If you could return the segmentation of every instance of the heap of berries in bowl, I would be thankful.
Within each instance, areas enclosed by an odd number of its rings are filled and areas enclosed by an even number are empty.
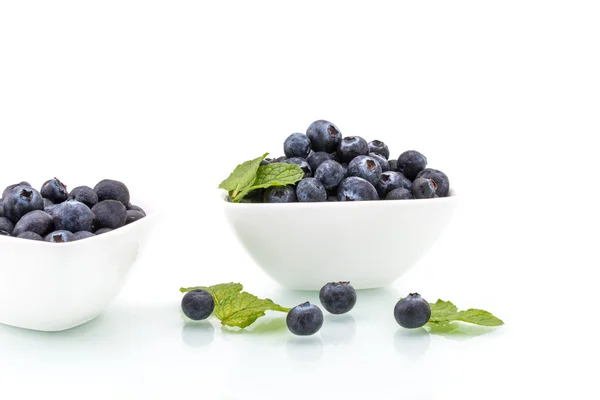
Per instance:
[[[387,145],[379,140],[368,141],[359,136],[349,136],[343,137],[340,131],[333,123],[323,120],[312,122],[305,133],[294,133],[285,139],[283,148],[285,156],[273,159],[263,158],[249,161],[239,166],[220,187],[229,191],[229,197],[233,202],[256,203],[329,202],[381,200],[400,200],[427,199],[450,196],[450,187],[448,176],[442,171],[427,167],[428,162],[426,157],[418,151],[412,150],[404,151],[395,159],[390,159],[390,151]],[[256,172],[253,182],[243,180],[251,174],[241,172],[251,172],[252,166]],[[274,167],[281,164],[295,165],[299,168],[290,168]],[[247,190],[238,190],[245,185]]]
[[[65,243],[85,239],[111,231],[132,223],[147,216],[143,209],[130,203],[130,194],[126,185],[119,181],[107,179],[100,181],[95,187],[81,186],[68,190],[67,186],[58,179],[54,178],[44,182],[39,191],[27,182],[9,185],[4,190],[0,199],[0,236],[11,236],[24,239],[57,243]]]

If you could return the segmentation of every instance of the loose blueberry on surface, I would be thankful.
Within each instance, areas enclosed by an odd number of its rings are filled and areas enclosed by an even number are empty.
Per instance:
[[[320,164],[315,173],[315,178],[319,180],[322,183],[326,190],[331,190],[336,189],[346,176],[346,172],[342,165],[336,161],[330,160],[326,160]]]
[[[251,191],[245,196],[244,196],[240,202],[243,203],[263,203],[264,194],[266,190],[266,189],[261,188],[259,189],[255,189]]]
[[[385,200],[409,200],[414,199],[414,198],[410,190],[407,189],[402,187],[403,188],[397,188],[392,190],[385,196]]]
[[[306,160],[311,168],[312,171],[316,171],[319,166],[325,161],[328,160],[332,160],[333,158],[330,154],[325,152],[319,151],[320,152],[315,152],[310,155]]]
[[[308,128],[306,134],[310,140],[313,151],[317,152],[322,151],[330,153],[335,151],[342,138],[342,134],[336,126],[330,122],[325,120],[319,120],[312,123]]]
[[[388,170],[393,171],[397,171],[397,160],[395,159],[391,159],[393,160],[388,160],[388,164],[389,168]]]
[[[140,207],[136,205],[129,203],[127,206],[127,210],[138,211],[146,215],[146,212]],[[249,194],[252,193],[251,191]],[[262,194],[261,195],[262,197]]]
[[[17,238],[25,239],[29,240],[42,241],[44,240],[43,237],[38,234],[34,232],[27,231],[18,235]]]
[[[284,142],[284,153],[286,157],[291,158],[297,157],[302,158],[308,157],[311,151],[311,142],[309,138],[305,134],[299,133],[292,133]]]
[[[381,167],[379,163],[373,158],[369,156],[356,156],[349,164],[348,169],[348,173],[350,176],[354,176],[362,178],[368,181],[372,184],[375,185],[379,179],[382,173]]]
[[[266,203],[285,203],[296,202],[298,201],[295,188],[293,185],[286,185],[288,186],[283,186],[269,187],[265,192],[263,201]]]
[[[355,306],[357,299],[357,295],[355,289],[351,286],[349,282],[331,282],[323,286],[320,291],[319,296],[320,302],[327,311],[333,314],[343,314],[348,312]]]
[[[56,230],[66,230],[71,232],[86,231],[91,231],[95,216],[88,206],[76,200],[69,200],[57,205],[52,212],[52,217],[54,224]]]
[[[63,230],[57,230],[47,235],[44,239],[45,241],[53,243],[65,243],[74,241],[74,235],[72,232]]]
[[[117,229],[125,225],[127,218],[127,211],[124,205],[120,201],[114,200],[104,200],[95,205],[91,210],[95,217],[93,223],[95,228],[98,229],[104,228]],[[54,213],[56,213],[55,209]]]
[[[388,146],[383,142],[378,140],[374,140],[368,143],[369,149],[369,151],[373,153],[377,153],[383,156],[386,160],[389,159],[390,152]]]
[[[306,302],[291,309],[287,314],[286,321],[288,328],[294,335],[305,336],[312,335],[319,331],[323,324],[324,319],[323,314],[320,308],[307,302]]]
[[[13,184],[6,187],[3,192],[2,194],[2,198],[4,199],[7,198],[8,194],[10,194],[14,188],[18,186],[31,187],[31,186],[28,182],[24,181],[17,184]]]
[[[0,217],[0,230],[7,232],[10,235],[12,235],[14,230],[15,226],[13,222],[7,218],[3,217]]]
[[[126,185],[121,182],[115,180],[105,179],[100,182],[94,187],[94,191],[95,191],[98,197],[98,203],[107,200],[113,200],[120,201],[125,207],[130,201],[130,194],[128,189]]]
[[[437,186],[436,191],[436,195],[439,197],[447,197],[449,193],[450,185],[449,180],[446,174],[441,171],[431,168],[427,168],[417,174],[417,178],[424,178],[432,180],[435,184]]]
[[[368,156],[376,160],[379,164],[383,173],[389,170],[389,164],[387,159],[381,155],[377,153],[371,152]]]
[[[127,225],[134,222],[139,220],[145,217],[146,216],[142,213],[138,211],[132,210],[127,210],[127,214],[126,225]]]
[[[362,178],[353,176],[347,178],[339,185],[337,193],[338,201],[359,201],[378,200],[379,198],[377,191],[371,183]]]
[[[415,199],[424,199],[437,197],[436,192],[436,184],[432,180],[424,178],[418,178],[412,183],[411,193]]]
[[[44,209],[43,199],[40,193],[36,190],[28,186],[15,186],[7,197],[3,197],[3,204],[4,216],[9,219],[15,224],[21,217],[31,211]]]
[[[182,311],[187,317],[193,320],[203,320],[209,317],[213,311],[215,306],[213,297],[209,292],[200,289],[188,292],[184,295],[181,304]]]
[[[414,328],[418,328],[426,324],[429,320],[431,316],[431,308],[428,302],[417,293],[412,293],[407,296],[396,303],[394,310],[394,316],[398,324],[403,327],[411,329]]]
[[[75,241],[84,239],[96,236],[95,234],[88,231],[79,231],[74,233],[74,239]]]
[[[40,193],[43,197],[48,199],[57,204],[61,203],[67,199],[68,195],[67,187],[56,177],[52,179],[45,182],[42,186]]]
[[[99,235],[107,233],[113,231],[113,229],[109,228],[102,228],[95,231],[95,235]]]
[[[12,234],[18,236],[25,232],[32,232],[44,237],[50,232],[57,230],[54,226],[53,219],[49,214],[41,210],[34,210],[24,215],[17,223]]]
[[[94,205],[98,203],[98,197],[95,191],[91,188],[87,186],[80,186],[71,190],[67,200],[75,200],[80,202],[84,204],[91,209]]]
[[[360,155],[368,155],[369,151],[369,147],[367,142],[362,137],[356,136],[348,136],[343,139],[339,144],[337,149],[337,153],[339,158],[342,162],[350,162],[356,157]]]
[[[398,157],[397,162],[397,166],[396,170],[402,173],[409,179],[414,180],[417,176],[417,174],[425,168],[427,164],[427,160],[425,156],[419,152],[414,150],[410,150],[403,153]]]
[[[327,200],[327,192],[324,186],[318,179],[314,178],[304,178],[297,184],[296,189],[296,195],[299,202],[323,202]]]
[[[294,158],[290,158],[284,161],[284,163],[291,164],[295,164],[299,166],[302,170],[304,173],[304,178],[309,177],[311,177],[313,172],[310,166],[306,160],[301,158],[295,157]]]
[[[379,179],[375,185],[380,197],[384,197],[390,192],[395,189],[399,188],[412,189],[412,182],[399,172],[393,171],[388,171],[383,173],[382,173]]]

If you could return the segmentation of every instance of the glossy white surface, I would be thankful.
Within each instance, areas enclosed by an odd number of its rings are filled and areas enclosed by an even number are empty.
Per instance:
[[[62,244],[43,242],[0,236],[0,323],[17,327],[45,331],[59,331],[75,327],[91,320],[105,310],[118,294],[125,283],[132,267],[143,250],[147,238],[155,224],[157,213],[148,212],[147,216],[134,223],[108,233],[83,240]]]
[[[240,242],[257,265],[284,288],[299,290],[319,290],[324,282],[349,281],[357,289],[371,289],[387,286],[412,268],[431,248],[450,222],[459,199],[453,189],[450,197],[435,199],[404,201],[383,201],[269,204],[245,204],[222,201],[226,218]],[[298,248],[291,243],[303,243]],[[224,191],[219,197],[226,198]]]

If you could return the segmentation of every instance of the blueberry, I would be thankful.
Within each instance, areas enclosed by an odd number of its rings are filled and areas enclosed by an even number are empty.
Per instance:
[[[53,204],[52,205],[48,205],[46,208],[45,206],[43,211],[50,215],[53,215],[53,210],[58,206]]]
[[[35,210],[26,214],[19,220],[15,226],[13,233],[14,236],[18,236],[25,232],[34,232],[41,236],[43,236],[55,230],[52,217],[42,210]]]
[[[27,182],[24,181],[19,183],[10,185],[4,189],[3,193],[2,194],[2,198],[7,198],[7,197],[14,188],[18,186],[31,187],[31,185]]]
[[[125,207],[130,201],[130,196],[129,191],[126,185],[121,182],[109,179],[105,179],[100,182],[94,187],[94,191],[95,191],[98,197],[98,203],[107,200],[113,200],[120,201]]]
[[[295,157],[294,158],[290,158],[282,162],[289,164],[295,164],[299,166],[302,170],[304,173],[304,177],[311,177],[312,175],[312,170],[310,166],[306,160],[301,158]]]
[[[390,152],[389,151],[388,146],[383,142],[378,140],[374,140],[368,143],[369,149],[370,152],[377,153],[383,156],[386,160],[389,159]]]
[[[438,197],[448,197],[450,187],[449,180],[446,174],[441,171],[431,168],[427,168],[417,174],[417,178],[424,178],[433,180],[437,186],[436,193]]]
[[[138,211],[145,215],[146,215],[146,212],[140,207],[136,205],[132,205],[130,202],[127,206],[127,210],[136,211]]]
[[[323,202],[327,200],[327,192],[324,186],[318,179],[314,178],[304,178],[297,184],[296,191],[297,198],[299,202]]]
[[[43,241],[44,240],[43,237],[38,234],[34,232],[25,231],[16,237],[23,239],[39,241]]]
[[[132,210],[127,210],[127,214],[126,225],[136,221],[145,217],[146,216],[142,213],[138,211]]]
[[[319,151],[324,151],[330,153],[335,151],[342,138],[342,134],[336,126],[330,122],[323,120],[319,120],[312,123],[308,128],[306,134],[310,140],[312,149],[316,152]]]
[[[412,195],[411,191],[405,188],[401,187],[402,188],[397,188],[392,190],[385,196],[385,200],[407,200],[414,199],[413,195]]]
[[[412,182],[399,172],[391,171],[383,172],[376,184],[376,188],[380,196],[380,197],[384,197],[391,191],[398,188],[404,188],[410,190],[412,186]]]
[[[353,160],[356,156],[363,155],[368,155],[369,151],[369,147],[367,142],[361,137],[357,136],[348,136],[343,139],[338,146],[337,151],[338,156],[341,161],[345,162],[349,162]]]
[[[189,318],[193,320],[203,320],[209,317],[213,311],[215,305],[213,296],[207,291],[199,289],[188,292],[183,296],[181,306],[183,313]]]
[[[375,185],[379,179],[382,173],[381,167],[377,161],[373,158],[368,156],[356,156],[349,164],[348,169],[348,173],[350,176],[354,176],[362,178],[368,181],[373,185]]]
[[[70,200],[57,205],[53,210],[52,217],[54,224],[56,230],[66,230],[71,232],[86,231],[91,231],[94,220],[94,213],[83,203],[74,200]]]
[[[349,282],[331,282],[323,286],[320,291],[319,296],[320,302],[327,311],[333,314],[343,314],[348,312],[355,306],[357,299],[357,295],[355,289],[351,286]]]
[[[84,204],[91,209],[94,205],[98,203],[98,197],[95,191],[91,188],[87,186],[80,186],[71,190],[67,200],[75,200]]]
[[[417,176],[417,174],[425,168],[427,164],[427,160],[425,156],[417,151],[410,150],[403,153],[398,157],[397,162],[397,166],[396,170],[402,173],[409,179],[414,180]]]
[[[319,166],[325,161],[328,160],[332,160],[333,158],[329,153],[318,151],[320,152],[315,152],[310,155],[306,160],[313,171],[316,171]]]
[[[74,234],[72,232],[63,230],[57,230],[45,236],[44,240],[48,242],[57,243],[62,243],[71,242],[75,240],[74,238]]]
[[[391,171],[397,171],[397,160],[395,159],[391,159],[393,160],[388,160],[388,164],[390,172]]]
[[[383,173],[389,170],[389,164],[387,159],[378,153],[371,152],[368,156],[376,160],[379,164]]]
[[[327,199],[328,202],[336,202],[338,201],[337,196],[331,195],[329,195]]]
[[[57,204],[61,203],[66,200],[68,196],[68,192],[66,186],[59,180],[56,177],[52,179],[45,182],[42,186],[40,193],[43,197],[48,199]]]
[[[429,303],[417,293],[411,293],[407,297],[402,299],[395,305],[394,312],[394,317],[399,325],[405,328],[417,328],[426,324],[429,320],[431,316],[431,309]]]
[[[437,197],[436,192],[436,186],[435,182],[429,179],[423,178],[418,178],[413,182],[411,190],[412,194],[415,199],[421,199],[432,198]]]
[[[285,203],[296,202],[298,201],[295,188],[293,185],[288,185],[286,186],[277,186],[268,188],[265,192],[263,201],[266,203]]]
[[[292,133],[284,142],[284,153],[286,157],[291,158],[297,157],[302,158],[306,158],[310,154],[311,148],[311,142],[309,138],[304,134],[300,133]]]
[[[84,239],[96,236],[95,234],[88,231],[79,231],[74,233],[74,239],[75,241]]]
[[[261,161],[260,166],[265,166],[271,164],[273,161],[274,160],[270,158],[266,158]]]
[[[272,161],[274,163],[280,163],[285,161],[286,159],[287,161],[287,157],[283,156],[277,158]]]
[[[323,314],[320,308],[307,302],[306,302],[291,309],[287,314],[286,321],[288,328],[294,335],[305,336],[312,335],[319,331],[323,324],[324,320]]]
[[[6,231],[0,229],[0,236],[10,236],[10,234]]]
[[[117,229],[125,225],[127,218],[127,211],[123,203],[116,200],[104,200],[95,205],[91,210],[94,215],[94,228],[99,229],[104,228]],[[54,213],[56,213],[55,209]]]
[[[47,208],[55,205],[55,203],[54,203],[50,200],[46,198],[43,198],[44,209],[45,208]]]
[[[7,232],[10,235],[12,235],[15,227],[14,223],[12,221],[5,217],[0,217],[0,230]]]
[[[338,187],[338,186],[346,176],[346,172],[341,164],[335,161],[331,160],[327,160],[321,163],[314,174],[315,178],[319,180],[327,190],[332,190]]]
[[[15,186],[8,196],[3,198],[3,204],[4,216],[9,219],[15,224],[21,217],[31,211],[36,210],[41,210],[44,208],[43,203],[43,198],[37,190],[27,186]]]
[[[379,198],[377,191],[371,183],[362,178],[353,176],[347,178],[338,186],[337,197],[339,201],[357,201],[378,200]]]
[[[251,191],[245,196],[244,196],[240,202],[243,203],[262,203],[263,201],[264,194],[266,189],[261,188],[259,189],[255,189]],[[131,210],[134,211],[138,211],[136,210]]]
[[[95,235],[99,235],[113,231],[113,229],[109,228],[100,228],[102,229],[98,229],[95,233]]]
[[[4,217],[3,203],[3,199],[1,197],[0,199],[0,217]]]

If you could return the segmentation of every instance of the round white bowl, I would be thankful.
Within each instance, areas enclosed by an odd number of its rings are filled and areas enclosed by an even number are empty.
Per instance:
[[[387,201],[298,203],[274,204],[231,203],[223,191],[221,196],[226,218],[243,246],[251,257],[266,274],[286,288],[300,290],[319,290],[325,283],[335,281],[349,281],[357,290],[383,287],[391,284],[419,261],[435,243],[450,221],[457,203],[456,193],[452,189],[449,197],[432,199]]]
[[[125,283],[128,274],[142,250],[148,236],[156,221],[156,213],[148,212],[147,208],[140,204],[147,212],[147,216],[133,223],[107,233],[78,241],[60,244],[0,236],[0,323],[22,328],[44,331],[61,331],[86,323],[102,313],[117,296]]]

